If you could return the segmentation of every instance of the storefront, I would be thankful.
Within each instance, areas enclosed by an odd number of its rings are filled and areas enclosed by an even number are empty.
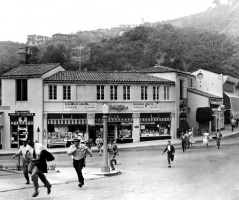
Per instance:
[[[11,143],[11,148],[18,148],[18,144],[20,143],[20,139],[27,138],[25,139],[32,140],[38,140],[35,138],[33,138],[33,131],[34,119],[35,113],[31,113],[28,111],[17,111],[14,113],[10,113],[8,114],[10,118],[10,125]]]
[[[140,141],[160,140],[161,139],[171,139],[170,133],[170,129],[171,123],[170,113],[140,113]]]
[[[48,146],[67,146],[69,145],[67,141],[73,139],[79,135],[84,135],[87,131],[87,114],[48,114],[47,117],[47,124],[48,122],[47,129],[48,127],[47,142]]]

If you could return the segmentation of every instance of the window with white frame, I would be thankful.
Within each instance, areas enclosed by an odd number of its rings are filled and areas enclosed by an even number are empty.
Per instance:
[[[148,98],[147,92],[147,88],[149,87],[145,86],[141,86],[141,100],[147,100],[148,99],[147,96]]]
[[[97,100],[104,100],[104,86],[100,85],[98,85],[97,88]]]
[[[64,85],[63,88],[63,100],[71,100],[71,86],[68,86]]]
[[[168,86],[164,86],[164,100],[169,100],[170,99],[169,90],[170,92],[170,87]]]
[[[153,86],[153,100],[159,100],[159,86]]]
[[[52,100],[56,100],[57,98],[57,86],[55,85],[49,85],[49,99]]]
[[[27,101],[28,99],[28,86],[27,79],[19,79],[17,80],[16,81],[16,101]]]
[[[117,87],[119,86],[115,85],[111,85],[110,88],[110,99],[113,100],[117,100]]]
[[[130,86],[123,86],[123,99],[126,100],[130,100]]]

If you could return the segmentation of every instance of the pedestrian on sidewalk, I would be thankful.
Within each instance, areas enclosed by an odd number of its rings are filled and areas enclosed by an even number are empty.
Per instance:
[[[171,168],[171,161],[175,161],[174,160],[175,149],[173,145],[172,145],[170,140],[168,140],[168,144],[167,144],[165,149],[162,154],[164,154],[167,150],[167,155],[168,165],[169,163],[168,167]]]
[[[22,155],[22,159],[23,173],[25,178],[27,182],[24,184],[30,184],[30,182],[28,172],[28,166],[31,161],[30,157],[27,153],[26,155],[27,139],[26,138],[20,139],[22,141],[23,145],[21,146],[16,154],[11,157],[14,158],[18,156]]]
[[[236,126],[236,121],[232,116],[231,119],[231,127],[232,133],[233,131]]]
[[[100,157],[102,153],[103,139],[99,133],[98,137],[95,142],[96,142],[97,148],[98,146],[99,155]]]
[[[108,145],[108,150],[110,157],[109,155],[110,161],[110,165],[112,170],[115,170],[113,162],[114,162],[116,166],[117,162],[116,159],[116,155],[118,154],[118,148],[113,139],[111,139],[109,144]]]
[[[195,142],[193,136],[192,130],[190,128],[189,130],[189,134],[188,132],[189,138],[189,142],[192,147],[192,144],[196,143]]]
[[[209,141],[209,135],[210,135],[208,131],[209,130],[205,130],[203,135],[204,137],[203,138],[203,142],[206,146],[207,147],[208,147]]]
[[[186,149],[186,137],[184,133],[185,132],[182,132],[180,137],[183,151],[184,153]]]
[[[84,178],[82,172],[82,170],[85,164],[85,159],[88,152],[92,158],[93,155],[92,152],[86,145],[80,143],[81,140],[78,138],[76,138],[73,140],[74,144],[70,146],[68,151],[67,152],[68,155],[72,155],[73,157],[73,167],[75,168],[78,178],[79,184],[77,185],[81,188],[84,184]]]
[[[51,192],[51,185],[44,174],[42,173],[47,173],[47,165],[46,160],[49,161],[55,160],[52,154],[48,152],[42,144],[33,142],[34,141],[29,141],[26,149],[26,153],[30,154],[31,162],[29,165],[28,169],[31,174],[31,176],[34,186],[35,191],[34,192],[32,196],[33,197],[34,197],[38,196],[39,192],[38,190],[39,186],[38,181],[38,176],[40,179],[44,184],[47,189],[47,194],[49,195]]]
[[[220,147],[220,143],[222,136],[221,131],[220,133],[220,129],[217,129],[217,133],[215,134],[216,138],[216,145],[218,146],[218,150]]]

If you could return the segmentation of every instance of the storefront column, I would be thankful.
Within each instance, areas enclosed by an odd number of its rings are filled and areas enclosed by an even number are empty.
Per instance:
[[[42,129],[43,139],[42,138],[43,143],[42,143],[46,148],[47,146],[48,132],[47,125],[48,127],[47,120],[47,114],[43,114],[43,131]]]
[[[133,113],[133,129],[132,133],[133,143],[140,142],[140,113]]]
[[[171,117],[170,115],[171,119],[170,130],[170,135],[172,139],[175,138],[176,138],[177,131],[176,128],[176,123],[175,125],[176,122],[175,117],[175,113],[171,113]]]

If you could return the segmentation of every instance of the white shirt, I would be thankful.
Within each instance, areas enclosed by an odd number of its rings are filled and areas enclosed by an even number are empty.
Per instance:
[[[172,146],[168,145],[168,151],[171,151],[171,147]]]
[[[40,156],[40,154],[42,150],[46,150],[44,146],[43,145],[39,143],[35,143],[34,147],[35,149],[36,154],[36,158],[37,160]],[[32,159],[33,157],[33,151],[34,149],[29,145],[27,145],[26,152],[29,152],[31,157]]]
[[[79,145],[77,148],[74,144],[70,146],[68,151],[67,152],[68,155],[72,155],[74,160],[79,160],[86,157],[87,153],[89,153],[92,157],[92,151],[86,146],[82,144],[79,144]]]
[[[23,144],[19,149],[17,153],[19,155],[23,154],[21,155],[23,155],[23,159],[27,159],[28,157],[26,153],[26,150],[28,145],[24,146]]]

